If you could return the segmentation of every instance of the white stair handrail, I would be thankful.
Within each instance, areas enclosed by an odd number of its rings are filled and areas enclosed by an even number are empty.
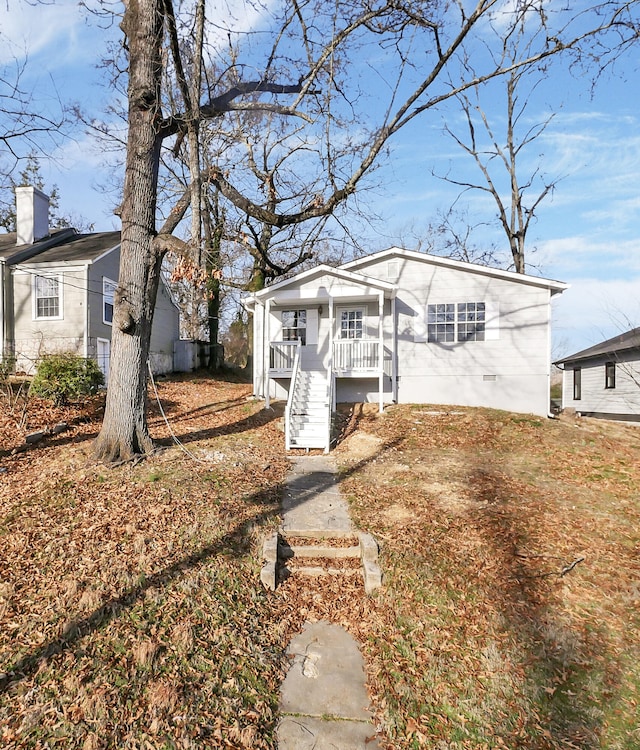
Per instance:
[[[330,365],[327,370],[327,378],[328,382],[327,391],[327,411],[326,440],[325,453],[329,453],[331,444],[331,429],[333,406],[335,382],[334,379],[333,367]]]
[[[285,450],[288,451],[291,449],[291,415],[300,367],[301,351],[301,340],[298,339],[295,351],[289,391],[287,402],[285,409]]]

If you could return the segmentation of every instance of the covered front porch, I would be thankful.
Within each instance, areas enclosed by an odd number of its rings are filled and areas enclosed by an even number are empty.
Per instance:
[[[383,410],[385,401],[396,400],[397,350],[395,284],[328,266],[320,266],[256,292],[242,302],[254,318],[254,396],[263,397],[268,408],[272,399],[286,399],[285,426],[287,447],[329,449],[332,417],[338,401],[377,401],[379,410]]]
[[[301,299],[294,304],[307,306],[293,308],[291,303],[277,304],[267,302],[265,313],[268,345],[266,349],[264,396],[268,406],[271,398],[283,396],[283,389],[288,392],[296,367],[303,371],[325,372],[332,397],[332,408],[335,409],[337,392],[336,383],[339,379],[362,379],[376,381],[379,409],[383,411],[385,395],[384,379],[387,378],[387,400],[389,396],[389,381],[392,387],[391,400],[396,400],[395,385],[396,337],[393,322],[395,318],[395,297],[381,293],[374,295],[364,295],[360,297],[331,297],[315,300],[313,307]]]

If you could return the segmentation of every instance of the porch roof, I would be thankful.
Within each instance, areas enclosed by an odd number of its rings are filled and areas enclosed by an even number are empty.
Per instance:
[[[344,269],[322,264],[285,280],[276,283],[243,298],[242,303],[248,311],[252,311],[257,303],[262,303],[274,297],[279,298],[275,300],[277,304],[288,304],[297,299],[305,299],[306,295],[295,294],[295,290],[291,290],[292,294],[287,294],[288,288],[304,283],[312,282],[314,279],[329,276],[339,281],[343,281],[353,285],[363,287],[362,296],[366,295],[366,288],[373,289],[384,294],[385,298],[391,298],[395,296],[397,289],[396,285],[388,282]],[[323,294],[320,286],[312,298],[318,302],[330,296],[339,297],[328,293]],[[346,297],[357,297],[352,294]],[[344,294],[339,296],[344,299]]]

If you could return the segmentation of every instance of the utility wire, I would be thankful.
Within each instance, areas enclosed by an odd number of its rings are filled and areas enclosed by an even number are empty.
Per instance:
[[[208,463],[201,459],[188,450],[175,434],[169,422],[161,403],[151,367],[149,360],[147,360],[147,365],[155,396],[162,416],[175,444],[188,456],[193,460],[199,463],[206,464]]]

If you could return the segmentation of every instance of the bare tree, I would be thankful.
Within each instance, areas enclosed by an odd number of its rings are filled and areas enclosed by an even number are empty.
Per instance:
[[[520,60],[481,53],[477,68],[451,84],[449,69],[470,58],[475,44],[486,50],[487,31],[496,13],[502,13],[503,36],[520,27],[524,14],[535,29],[551,20],[537,3],[506,9],[494,0],[481,0],[474,6],[440,3],[421,4],[392,0],[363,5],[359,2],[286,2],[270,11],[271,17],[262,21],[263,35],[247,48],[252,55],[244,65],[235,57],[219,68],[228,71],[219,81],[207,81],[200,92],[186,92],[188,44],[182,45],[171,0],[126,0],[122,24],[128,52],[128,134],[122,214],[122,245],[119,283],[115,297],[111,374],[103,426],[95,445],[95,457],[109,461],[124,460],[153,448],[146,421],[146,369],[154,304],[163,255],[170,250],[184,251],[185,243],[173,233],[188,209],[202,203],[198,189],[189,189],[174,206],[160,230],[155,227],[160,157],[164,141],[189,140],[196,127],[239,110],[270,112],[297,125],[305,123],[304,140],[324,143],[321,162],[309,168],[327,174],[329,190],[309,198],[295,196],[273,208],[246,191],[226,166],[214,164],[204,169],[193,158],[191,179],[209,181],[226,201],[260,223],[280,228],[328,215],[350,196],[373,167],[392,136],[415,117],[482,82],[545,59],[599,33],[613,28],[635,34],[630,6],[603,4],[590,25],[564,12],[553,18],[556,27]],[[375,54],[383,59],[377,84],[367,81],[378,118],[367,126],[366,111],[370,104],[357,62]],[[165,113],[164,83],[175,72],[181,97],[179,108]],[[197,20],[204,11],[204,0],[196,0],[190,39],[197,38]],[[346,153],[333,147],[345,138],[359,141],[359,148]],[[344,121],[360,123],[355,133],[340,128]],[[164,43],[168,36],[172,65],[167,65]],[[380,90],[388,91],[388,101],[380,107]],[[191,244],[201,243],[199,236],[191,238]]]
[[[471,93],[463,92],[457,96],[466,125],[466,138],[457,134],[449,124],[445,124],[445,132],[473,159],[481,174],[482,182],[460,180],[450,173],[443,177],[447,182],[462,187],[463,191],[476,190],[489,194],[496,204],[498,221],[506,236],[516,272],[525,274],[525,252],[527,233],[541,203],[555,188],[558,178],[550,179],[542,173],[539,163],[525,176],[520,165],[524,151],[541,137],[553,119],[552,113],[541,122],[533,124],[526,122],[530,97],[542,81],[539,77],[525,93],[525,82],[534,74],[529,67],[510,71],[499,84],[504,86],[505,112],[490,112],[482,105],[483,89],[478,85]],[[499,122],[504,116],[503,133],[498,135]]]
[[[16,59],[11,63],[0,66],[0,210],[10,214],[14,207],[13,188],[15,184],[14,174],[23,162],[27,162],[22,168],[22,176],[32,168],[34,160],[59,143],[64,134],[69,121],[68,113],[59,96],[52,81],[47,96],[47,102],[43,101],[37,93],[25,83],[28,60],[27,56],[21,60]],[[0,33],[0,45],[4,42]]]

